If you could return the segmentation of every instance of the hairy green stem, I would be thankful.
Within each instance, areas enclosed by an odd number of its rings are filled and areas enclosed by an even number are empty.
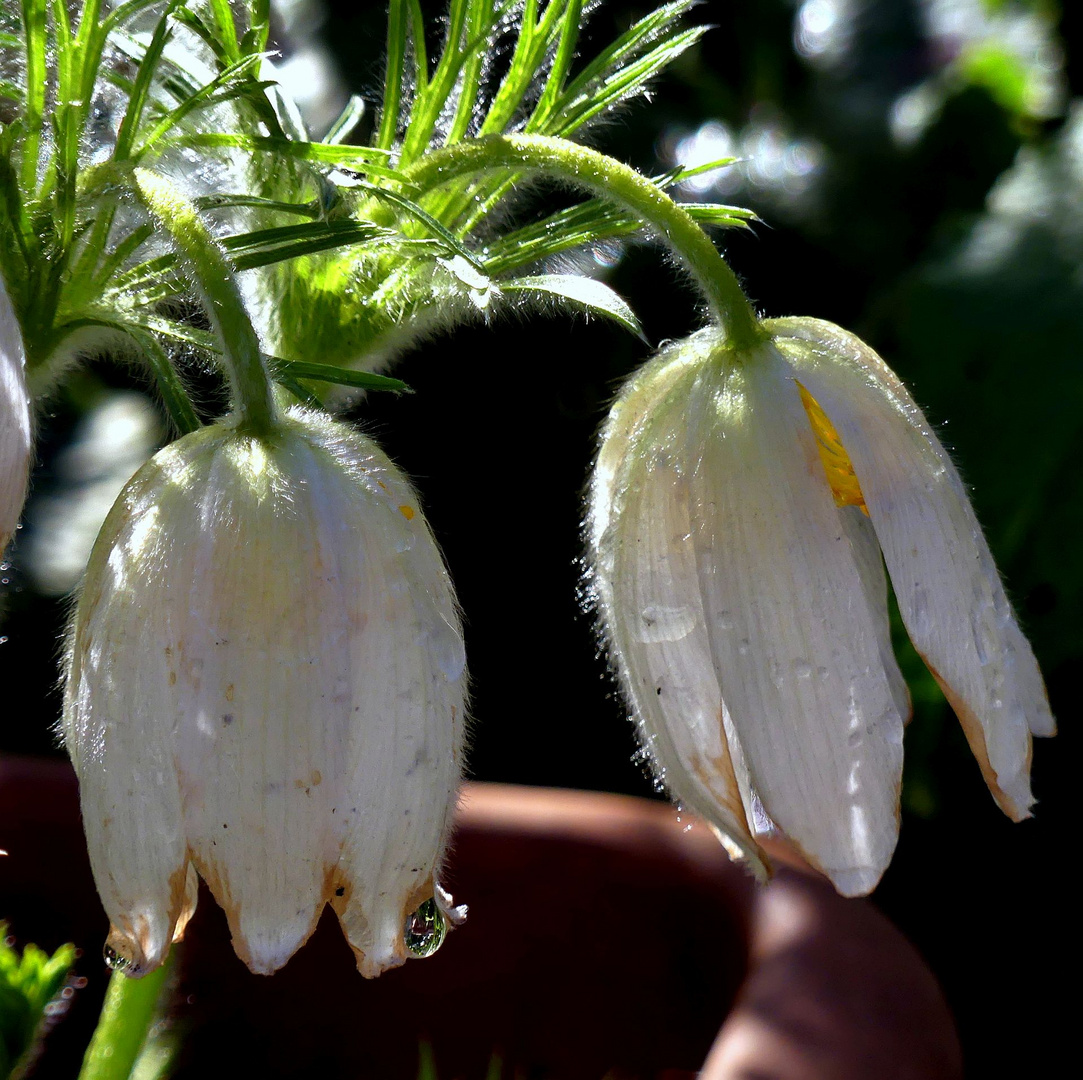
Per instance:
[[[267,434],[276,426],[277,413],[271,381],[263,363],[258,339],[247,312],[237,283],[226,256],[210,234],[192,203],[167,178],[143,169],[135,169],[133,175],[136,188],[142,200],[158,223],[171,237],[203,300],[214,330],[221,344],[223,359],[233,390],[233,405],[239,427],[257,436]]]
[[[502,169],[552,176],[580,186],[601,197],[625,207],[656,232],[658,237],[686,266],[710,307],[712,318],[724,328],[731,343],[739,347],[751,346],[764,338],[757,319],[734,274],[701,227],[655,183],[632,168],[601,153],[560,138],[516,134],[490,136],[460,144],[429,154],[404,172],[406,180],[418,190],[429,191],[468,175]]]
[[[139,979],[133,979],[116,970],[112,975],[99,1021],[84,1058],[78,1080],[127,1080],[144,1045],[155,1017],[157,1003],[172,963],[168,960],[156,970]]]

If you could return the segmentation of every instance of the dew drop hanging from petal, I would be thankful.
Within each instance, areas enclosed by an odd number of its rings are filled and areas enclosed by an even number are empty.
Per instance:
[[[433,897],[419,906],[414,912],[407,917],[404,930],[404,945],[413,958],[426,958],[432,956],[441,946],[447,935],[447,921]]]

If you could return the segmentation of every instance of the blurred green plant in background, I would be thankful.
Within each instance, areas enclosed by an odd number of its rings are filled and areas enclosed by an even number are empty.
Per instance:
[[[8,937],[6,924],[0,922],[0,1077],[20,1076],[30,1064],[30,1056],[45,1027],[65,1006],[61,995],[75,959],[76,951],[74,945],[64,944],[51,956],[33,944],[27,944],[20,953],[15,947],[14,940]],[[67,998],[71,997],[73,990],[67,989]]]

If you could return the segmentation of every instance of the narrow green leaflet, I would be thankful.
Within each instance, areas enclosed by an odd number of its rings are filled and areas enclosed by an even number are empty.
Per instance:
[[[580,275],[549,274],[498,282],[502,293],[521,292],[527,294],[541,294],[555,297],[575,307],[613,320],[645,341],[640,324],[630,306],[611,287],[600,281]]]
[[[390,154],[397,134],[408,43],[407,10],[402,0],[392,0],[388,14],[387,53],[384,93],[380,124],[374,147]]]
[[[649,81],[656,77],[661,70],[698,41],[706,31],[706,27],[696,27],[685,31],[664,42],[636,61],[588,84],[577,94],[570,88],[565,97],[567,103],[554,110],[555,119],[548,119],[542,128],[536,129],[528,126],[528,130],[543,130],[549,134],[568,136],[597,116],[642,92]]]
[[[351,135],[364,116],[365,110],[365,101],[357,94],[351,96],[345,108],[331,126],[324,138],[324,143],[330,145],[338,145]]]
[[[250,89],[258,92],[270,84],[264,83],[246,87],[243,80],[249,79],[261,58],[257,56],[247,56],[224,70],[210,82],[199,88],[197,92],[184,100],[158,122],[144,140],[139,151],[133,156],[138,159],[151,149],[171,130],[179,125],[189,114],[198,109],[205,108]]]
[[[390,377],[323,364],[286,360],[277,358],[269,358],[277,379],[312,380],[368,390],[402,393],[413,393],[412,389],[403,381]]]
[[[506,234],[486,247],[483,262],[485,272],[493,276],[499,276],[573,250],[580,249],[601,241],[630,237],[642,231],[643,225],[637,218],[611,203],[598,199],[590,199]],[[748,228],[748,222],[757,219],[753,211],[721,204],[681,202],[681,206],[695,219],[705,225],[734,228]]]
[[[649,81],[706,30],[702,26],[678,33],[677,24],[695,5],[694,0],[679,0],[656,10],[634,24],[629,30],[590,61],[570,83],[557,89],[552,80],[525,128],[526,132],[569,135],[602,110],[641,91]]]
[[[292,159],[348,168],[369,175],[377,175],[400,183],[404,180],[398,171],[382,163],[387,161],[389,153],[377,147],[342,146],[316,142],[306,142],[279,137],[221,133],[196,133],[183,135],[172,140],[174,145],[202,148],[235,148],[250,152],[280,155]]]
[[[221,243],[228,253],[234,269],[238,271],[255,268],[297,257],[359,244],[373,245],[377,244],[394,245],[402,242],[399,233],[365,222],[345,219],[327,222],[318,221],[257,231],[224,238]]]
[[[123,160],[128,156],[151,89],[151,81],[155,76],[160,58],[171,36],[169,23],[174,9],[181,0],[172,0],[158,21],[152,36],[139,62],[139,67],[129,95],[129,102],[117,134],[113,158]]]
[[[200,428],[200,420],[171,360],[154,335],[138,327],[129,325],[122,328],[141,349],[155,378],[160,394],[162,403],[178,435],[185,435]]]
[[[321,208],[316,201],[301,203],[279,201],[251,195],[224,193],[197,198],[194,202],[198,209],[205,211],[230,208],[247,208],[286,213],[313,219],[321,217]]]

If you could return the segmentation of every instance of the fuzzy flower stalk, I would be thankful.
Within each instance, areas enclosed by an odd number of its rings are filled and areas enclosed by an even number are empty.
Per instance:
[[[91,864],[112,927],[106,956],[136,976],[157,967],[193,912],[197,871],[227,914],[237,954],[257,973],[278,970],[312,933],[325,904],[332,904],[364,975],[372,977],[432,945],[411,930],[411,916],[426,904],[434,936],[451,910],[437,883],[460,774],[465,685],[463,644],[451,585],[414,493],[398,470],[370,440],[323,416],[297,410],[280,419],[267,435],[254,436],[228,421],[189,435],[157,454],[130,482],[101,530],[76,611],[68,654],[63,731],[79,780]]]
[[[1033,652],[1022,635],[956,469],[909,394],[880,358],[857,338],[824,321],[794,318],[763,321],[757,338],[737,345],[713,327],[663,351],[628,382],[607,421],[590,492],[589,540],[599,607],[610,649],[655,771],[679,801],[711,822],[729,850],[763,878],[768,862],[755,837],[775,826],[847,896],[871,892],[889,863],[898,836],[903,732],[911,704],[890,643],[886,566],[908,634],[953,705],[993,797],[1014,821],[1029,816],[1031,735],[1054,735],[1055,728]]]

